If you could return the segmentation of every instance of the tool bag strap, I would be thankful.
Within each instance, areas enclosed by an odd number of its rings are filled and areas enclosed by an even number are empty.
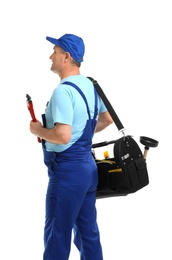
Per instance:
[[[120,132],[123,132],[125,130],[121,122],[113,108],[106,96],[102,89],[99,85],[97,81],[90,77],[86,77],[91,80],[99,95],[103,101],[114,122]]]

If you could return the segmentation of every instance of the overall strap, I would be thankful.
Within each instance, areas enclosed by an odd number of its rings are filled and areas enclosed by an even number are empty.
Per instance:
[[[66,81],[61,84],[64,84],[69,85],[73,87],[79,92],[83,99],[86,105],[88,116],[90,120],[91,118],[91,117],[88,104],[87,100],[84,94],[79,87],[75,84],[71,82],[67,81]],[[95,106],[94,115],[93,119],[96,119],[98,112],[97,103],[98,105],[98,95],[94,87],[95,99]]]
[[[94,114],[94,118],[92,118],[96,120],[98,113],[98,94],[96,89],[94,86],[94,90],[95,102]]]

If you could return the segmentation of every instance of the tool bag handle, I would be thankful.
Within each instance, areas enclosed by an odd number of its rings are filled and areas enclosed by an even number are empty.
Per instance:
[[[86,77],[91,80],[99,95],[103,101],[114,122],[117,127],[119,131],[119,132],[123,132],[125,130],[121,122],[113,108],[106,96],[102,89],[99,85],[97,81],[90,77]]]

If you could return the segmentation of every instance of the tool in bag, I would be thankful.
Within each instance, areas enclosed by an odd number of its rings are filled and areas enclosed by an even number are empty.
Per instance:
[[[31,117],[34,123],[35,122],[37,121],[35,115],[34,108],[33,107],[33,103],[31,98],[27,93],[26,96],[26,101],[27,107],[30,113]],[[37,139],[40,144],[41,142],[41,140],[38,136]]]
[[[93,83],[99,95],[103,101],[106,107],[118,129],[123,135],[122,137],[116,140],[108,141],[97,143],[92,145],[93,150],[93,155],[95,159],[98,169],[98,179],[97,194],[97,198],[104,198],[116,196],[124,196],[135,192],[139,190],[149,184],[149,179],[146,161],[147,153],[150,147],[157,147],[159,142],[149,137],[141,136],[139,141],[145,146],[143,154],[138,144],[131,135],[125,135],[124,130],[125,130],[121,122],[105,94],[97,82],[97,81],[90,77],[88,77]],[[94,149],[100,147],[109,145],[110,144],[114,144],[113,151],[114,158],[109,158],[108,154],[104,152],[104,159],[97,160],[94,154],[95,153]]]

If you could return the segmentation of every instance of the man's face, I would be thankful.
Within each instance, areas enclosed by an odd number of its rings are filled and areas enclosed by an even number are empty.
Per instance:
[[[64,65],[65,56],[66,52],[65,52],[58,46],[54,46],[53,50],[54,48],[54,50],[53,54],[50,57],[50,58],[52,62],[51,70],[56,73],[59,74],[60,74],[63,69]]]

